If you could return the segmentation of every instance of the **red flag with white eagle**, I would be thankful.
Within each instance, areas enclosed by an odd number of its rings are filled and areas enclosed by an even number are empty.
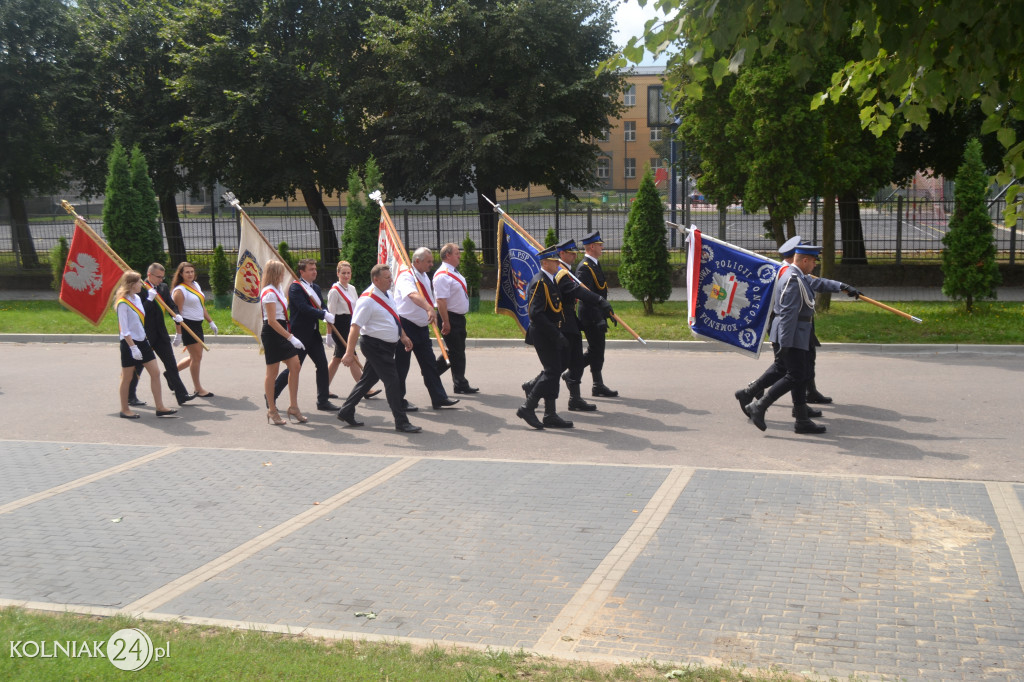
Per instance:
[[[62,305],[81,315],[96,327],[110,307],[117,285],[127,268],[116,254],[85,222],[77,219],[63,275],[59,298]]]

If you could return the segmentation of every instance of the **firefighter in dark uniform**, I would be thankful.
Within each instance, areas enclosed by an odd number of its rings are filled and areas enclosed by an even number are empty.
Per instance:
[[[580,325],[587,338],[588,350],[584,357],[585,364],[589,364],[593,380],[592,395],[598,397],[616,397],[619,393],[609,388],[604,384],[602,374],[604,361],[608,314],[599,306],[580,299],[579,312]],[[595,230],[581,240],[585,250],[585,255],[577,269],[576,275],[584,286],[602,298],[607,300],[608,292],[607,281],[599,262],[603,249],[603,241],[599,232]]]
[[[559,376],[568,364],[569,342],[562,332],[567,313],[553,277],[560,267],[557,247],[551,247],[538,254],[542,270],[532,278],[527,288],[528,312],[530,323],[525,342],[533,345],[543,368],[540,376],[531,389],[524,404],[518,408],[516,415],[535,428],[572,428],[573,422],[562,419],[556,412],[556,402],[559,391]],[[535,410],[542,398],[545,404],[545,412],[543,422],[536,417]]]

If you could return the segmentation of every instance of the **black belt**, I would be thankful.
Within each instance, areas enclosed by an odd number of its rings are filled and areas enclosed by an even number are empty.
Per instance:
[[[385,346],[392,346],[392,347],[398,343],[398,341],[393,342],[389,342],[369,335],[362,335],[362,338],[366,341]]]

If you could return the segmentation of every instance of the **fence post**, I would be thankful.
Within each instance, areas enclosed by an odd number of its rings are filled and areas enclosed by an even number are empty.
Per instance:
[[[403,220],[404,242],[407,250],[410,242],[409,233],[409,209],[403,209]]]
[[[588,234],[593,231],[592,222],[592,218],[593,208],[592,204],[588,203],[587,207],[586,230],[584,234]]]
[[[902,254],[902,230],[903,226],[902,222],[903,214],[903,195],[897,195],[896,237],[895,262],[898,266],[901,262]]]
[[[818,243],[818,196],[813,196],[811,201],[812,207],[812,243]]]
[[[435,197],[435,205],[436,227],[436,240],[438,253],[440,252],[441,246],[441,225],[440,202],[439,197]]]
[[[214,192],[214,188],[212,184],[209,189],[210,195],[211,219],[211,231],[213,242],[213,248],[215,249],[217,245],[216,226],[216,216]]]
[[[555,199],[555,215],[554,228],[556,239],[560,241],[559,218],[559,206],[560,198],[556,196]]]
[[[727,207],[723,206],[719,206],[719,212],[718,239],[722,241],[726,241],[726,225]]]
[[[1015,264],[1016,240],[1018,227],[1021,223],[1021,219],[1019,217],[1011,227],[1010,234],[1010,246],[1009,265],[1012,266]]]

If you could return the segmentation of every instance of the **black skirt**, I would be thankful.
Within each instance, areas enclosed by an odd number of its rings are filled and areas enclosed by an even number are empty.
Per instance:
[[[204,340],[203,325],[203,320],[195,320],[183,319],[183,324],[188,326],[196,335],[200,341]],[[182,343],[186,346],[195,344],[199,342],[192,335],[187,332],[183,331],[182,336]]]
[[[261,339],[264,349],[266,365],[270,365],[278,363],[298,355],[299,351],[284,337],[283,337],[265,320],[261,330]]]
[[[132,357],[129,345],[125,339],[120,339],[120,348],[121,364],[122,368],[133,367],[141,367],[146,363],[156,358],[155,354],[147,340],[143,340],[135,341],[135,345],[140,349],[142,356],[142,361],[136,360]]]
[[[333,357],[341,359],[346,351],[345,343],[347,343],[349,330],[351,325],[351,314],[341,314],[336,316],[335,327],[342,336],[343,342],[339,342],[335,336],[335,346],[333,350]]]

